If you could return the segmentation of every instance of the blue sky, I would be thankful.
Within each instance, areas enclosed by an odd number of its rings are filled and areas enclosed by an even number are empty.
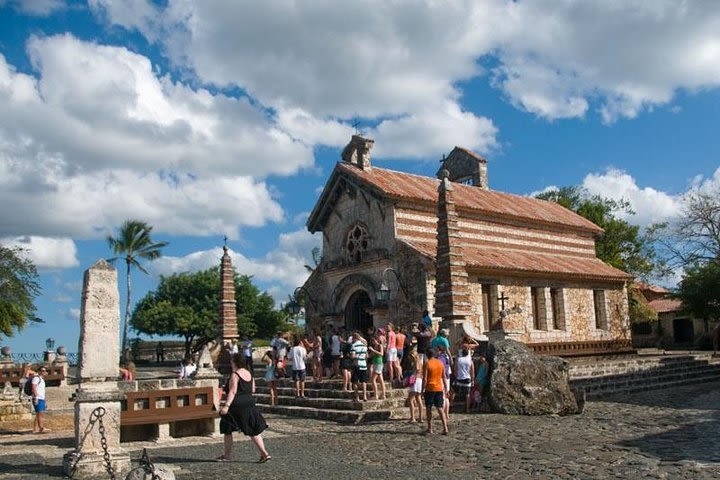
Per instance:
[[[690,189],[720,185],[717,126],[720,122],[720,5],[710,2],[653,2],[459,1],[445,6],[430,2],[289,2],[98,0],[66,2],[55,0],[0,0],[0,243],[24,246],[40,269],[43,293],[37,302],[39,316],[47,322],[0,341],[18,352],[38,352],[49,335],[72,351],[76,350],[82,272],[97,259],[110,256],[104,238],[129,217],[154,224],[155,239],[170,241],[164,258],[150,266],[151,276],[134,275],[135,300],[157,284],[158,275],[217,265],[224,234],[229,237],[236,267],[281,301],[303,281],[311,250],[321,242],[303,226],[356,121],[375,140],[374,165],[432,176],[442,155],[458,144],[488,157],[490,188],[527,195],[552,186],[583,185],[591,192],[630,201],[637,213],[630,220],[643,226],[679,215],[681,196]]]

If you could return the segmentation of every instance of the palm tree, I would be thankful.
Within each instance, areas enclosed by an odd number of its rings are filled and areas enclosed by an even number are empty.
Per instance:
[[[122,356],[126,357],[131,300],[131,267],[135,267],[143,273],[148,273],[143,266],[139,263],[138,259],[153,260],[159,258],[163,247],[167,246],[169,242],[153,242],[150,236],[152,227],[143,222],[136,220],[126,220],[121,227],[117,239],[108,234],[107,240],[110,248],[116,256],[108,260],[112,263],[121,258],[125,260],[127,268],[126,280],[127,284],[127,295],[124,326],[122,341]]]

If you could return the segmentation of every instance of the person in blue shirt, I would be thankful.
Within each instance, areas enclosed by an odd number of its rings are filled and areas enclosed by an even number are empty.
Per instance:
[[[423,316],[422,320],[426,327],[431,328],[432,326],[432,320],[427,309],[423,311]]]
[[[441,329],[436,337],[432,340],[431,344],[431,348],[438,349],[438,347],[443,347],[445,352],[450,353],[450,346],[449,341],[447,338],[449,334],[449,330],[445,329]]]

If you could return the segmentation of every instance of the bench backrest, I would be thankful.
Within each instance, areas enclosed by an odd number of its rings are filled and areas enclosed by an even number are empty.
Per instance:
[[[12,385],[17,386],[22,378],[23,368],[20,365],[7,368],[0,368],[0,384],[4,384],[6,382],[11,382]],[[65,379],[64,368],[58,365],[45,366],[48,370],[48,374],[45,378],[46,383],[61,381]],[[31,366],[32,370],[36,372],[39,368],[39,366]]]
[[[122,404],[121,417],[121,425],[135,425],[165,423],[187,420],[216,417],[217,413],[213,399],[213,387],[196,387],[159,390],[133,391],[127,392],[126,399]]]

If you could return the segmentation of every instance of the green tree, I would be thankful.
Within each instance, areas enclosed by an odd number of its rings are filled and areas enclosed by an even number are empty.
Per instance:
[[[126,356],[131,302],[131,270],[133,266],[147,275],[147,272],[138,260],[153,260],[160,257],[162,248],[168,245],[168,242],[154,242],[151,238],[152,227],[143,222],[136,220],[128,220],[123,223],[117,237],[110,235],[106,238],[110,248],[116,256],[110,259],[111,263],[122,258],[126,263],[126,282],[127,294],[122,343],[123,356]]]
[[[218,266],[203,271],[162,276],[158,288],[148,293],[137,305],[131,319],[132,328],[141,333],[153,335],[176,335],[184,337],[187,355],[193,348],[217,337],[220,306],[220,275]],[[281,312],[275,311],[272,297],[266,293],[262,292],[253,284],[250,276],[234,274],[234,279],[238,330],[241,335],[268,337],[276,331],[286,326],[285,315]]]
[[[151,335],[176,335],[184,337],[186,356],[190,353],[195,338],[214,338],[217,332],[219,311],[219,292],[220,284],[218,268],[192,273],[184,273],[161,277],[158,288],[148,293],[136,306],[130,321],[134,330]]]
[[[645,278],[651,274],[657,267],[654,249],[651,242],[641,231],[639,227],[617,217],[617,212],[634,213],[627,202],[607,199],[597,195],[592,197],[582,187],[565,187],[540,194],[536,198],[553,201],[589,220],[604,229],[604,233],[596,240],[596,255],[605,262],[636,277]]]
[[[34,264],[29,260],[23,257],[24,250],[20,248],[11,248],[0,245],[0,334],[7,336],[12,336],[15,330],[21,330],[25,325],[27,321],[39,321],[35,315],[34,299],[40,294],[41,290],[38,280],[38,275]]]
[[[678,286],[677,295],[682,301],[684,310],[696,318],[715,320],[720,320],[720,262],[714,261],[710,261],[704,264],[697,264],[687,268],[683,277]]]

